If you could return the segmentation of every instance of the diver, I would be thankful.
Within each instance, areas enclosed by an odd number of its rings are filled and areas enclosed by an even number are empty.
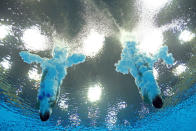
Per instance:
[[[42,71],[42,76],[40,84],[40,89],[39,87],[37,98],[39,105],[39,107],[40,117],[42,121],[47,121],[52,113],[52,109],[58,100],[60,93],[60,87],[62,83],[63,80],[67,74],[67,68],[73,66],[71,65],[76,64],[84,62],[86,57],[84,55],[80,54],[74,54],[70,56],[67,55],[67,51],[66,48],[62,48],[56,47],[53,52],[53,58],[50,59],[46,58],[41,58],[40,56],[24,51],[20,51],[20,55],[24,61],[25,62],[29,64],[33,63],[34,62],[41,65]]]
[[[163,105],[163,101],[161,97],[161,92],[159,87],[154,77],[153,72],[153,67],[155,62],[160,58],[166,62],[166,64],[173,64],[174,60],[171,53],[169,55],[168,52],[168,48],[167,46],[163,46],[156,55],[149,57],[144,53],[140,52],[136,47],[136,42],[132,42],[134,41],[130,42],[126,42],[125,48],[123,50],[121,54],[121,60],[117,63],[115,64],[116,68],[116,71],[125,74],[131,73],[131,75],[135,78],[135,82],[142,97],[145,102],[150,103],[156,108],[161,108]]]

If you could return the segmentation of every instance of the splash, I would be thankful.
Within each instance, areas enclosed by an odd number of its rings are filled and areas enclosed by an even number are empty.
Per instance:
[[[166,25],[159,27],[157,27],[156,21],[157,15],[161,10],[162,9],[167,6],[173,1],[171,0],[137,0],[135,3],[136,9],[137,7],[139,21],[138,22],[131,32],[129,32],[129,38],[126,32],[125,34],[124,31],[121,31],[121,39],[125,39],[127,38],[132,41],[136,41],[138,43],[137,45],[139,50],[143,52],[147,55],[151,55],[157,54],[159,50],[162,46],[164,42],[164,39],[163,34],[166,30],[170,29],[177,28],[177,24],[172,23],[172,25]],[[124,44],[124,42],[121,43]]]
[[[155,62],[160,58],[164,60],[166,64],[173,64],[174,60],[174,59],[172,56],[172,54],[168,54],[168,47],[164,46],[158,51],[160,52],[156,54],[151,57],[148,57],[145,53],[141,53],[136,47],[137,43],[135,42],[126,42],[125,48],[123,50],[121,56],[121,60],[117,63],[115,64],[117,73],[118,72],[122,72],[120,73],[126,74],[130,73],[135,79],[135,82],[139,90],[141,95],[144,99],[144,100],[149,102],[153,102],[153,98],[154,99],[161,94],[160,89],[157,84],[155,80],[155,78],[153,74],[153,67]]]
[[[42,76],[40,86],[38,93],[38,101],[40,105],[40,116],[43,121],[47,120],[51,114],[52,112],[52,108],[58,100],[60,92],[60,87],[62,83],[62,81],[65,77],[67,74],[67,68],[72,66],[73,64],[77,64],[81,63],[85,61],[85,56],[80,54],[74,54],[70,56],[67,55],[67,51],[66,48],[62,48],[56,47],[54,50],[52,59],[45,58],[41,58],[40,56],[33,54],[29,53],[25,51],[20,52],[20,55],[24,61],[25,62],[29,64],[33,63],[34,62],[41,65],[42,71]]]

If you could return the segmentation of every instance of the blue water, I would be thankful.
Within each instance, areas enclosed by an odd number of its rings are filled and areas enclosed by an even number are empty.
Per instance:
[[[196,49],[196,0],[1,0],[0,5],[0,131],[19,130],[146,130],[194,130],[196,125],[194,121],[196,120]],[[49,120],[44,122],[40,120],[40,108],[48,109],[47,101],[42,102],[42,107],[39,101],[44,99],[51,102],[52,110]],[[153,97],[159,95],[163,101],[163,107],[160,109],[155,108],[152,104]],[[23,55],[31,54],[35,59],[24,59],[20,55],[21,50]],[[57,55],[64,56],[54,60],[55,47],[61,47],[56,50]],[[50,74],[46,77],[48,66],[50,67]],[[51,88],[38,88],[46,85]],[[62,49],[66,46],[66,50]]]
[[[158,130],[162,131],[169,130],[169,131],[176,130],[177,127],[179,131],[189,130],[193,130],[196,126],[195,120],[196,118],[196,95],[191,95],[193,96],[189,96],[189,98],[174,106],[163,109],[159,112],[155,113],[153,113],[145,118],[136,122],[133,126],[128,126],[117,124],[116,123],[116,127],[112,128],[112,130]],[[0,113],[1,115],[0,126],[1,130],[108,130],[108,128],[104,127],[87,127],[83,126],[71,127],[71,126],[66,127],[56,126],[54,121],[49,121],[45,123],[44,123],[40,121],[38,116],[34,116],[28,117],[23,115],[24,111],[25,110],[18,109],[15,107],[11,107],[5,103],[1,103]],[[196,91],[196,85],[190,89],[191,93]],[[188,91],[184,94],[185,96],[188,92]]]

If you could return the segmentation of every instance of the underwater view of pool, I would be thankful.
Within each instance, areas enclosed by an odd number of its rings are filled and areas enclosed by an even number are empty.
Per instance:
[[[196,0],[0,0],[0,130],[5,131],[14,130],[38,130],[42,131],[47,130],[51,131],[66,130],[112,130],[116,131],[127,130],[158,130],[162,131],[169,130],[183,130],[191,131],[196,128],[196,17]]]

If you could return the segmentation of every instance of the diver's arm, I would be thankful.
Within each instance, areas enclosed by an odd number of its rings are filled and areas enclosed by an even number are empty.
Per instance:
[[[162,59],[163,59],[166,64],[170,64],[170,65],[174,63],[174,59],[171,53],[168,53],[168,47],[167,46],[163,46],[160,50],[158,54],[156,55],[154,60],[157,61],[157,59],[161,58]]]
[[[65,64],[67,67],[70,67],[74,64],[76,64],[84,62],[86,58],[84,55],[80,54],[74,54],[70,56],[69,56],[66,61]]]
[[[121,61],[117,61],[119,62],[115,64],[116,68],[116,71],[119,72],[123,73],[124,74],[128,74],[129,72],[129,62],[128,61],[120,60]]]
[[[19,53],[22,58],[24,61],[25,62],[29,64],[33,63],[33,62],[37,63],[41,63],[40,64],[44,62],[44,59],[37,55],[29,53],[30,52],[24,51],[22,51]]]
[[[121,56],[121,60],[117,61],[119,62],[115,64],[116,68],[116,71],[119,72],[123,73],[124,74],[128,74],[130,72],[133,77],[135,77],[139,74],[138,73],[136,65],[136,59],[135,61],[137,54],[136,43],[132,41],[133,42],[127,42],[125,43],[125,47],[122,51]]]

